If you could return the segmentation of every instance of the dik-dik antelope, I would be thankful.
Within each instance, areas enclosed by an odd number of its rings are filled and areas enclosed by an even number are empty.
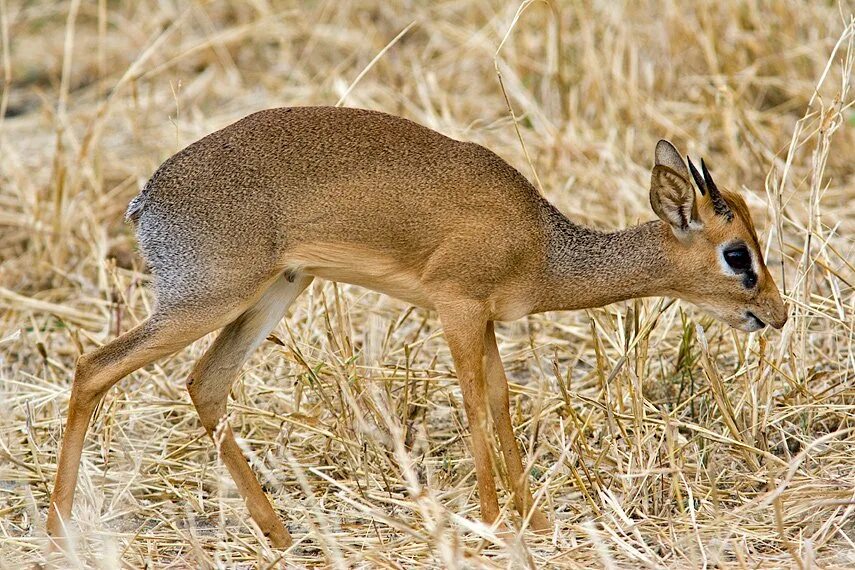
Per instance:
[[[572,223],[511,166],[483,146],[454,140],[403,118],[359,109],[308,107],[260,111],[205,137],[166,160],[127,209],[127,218],[137,224],[140,249],[153,273],[155,302],[152,315],[137,327],[78,359],[47,524],[49,533],[59,539],[69,519],[85,435],[94,410],[108,389],[129,373],[177,351],[216,329],[224,329],[187,378],[188,392],[207,432],[217,437],[222,458],[257,525],[277,548],[291,544],[291,536],[271,505],[227,425],[221,425],[231,387],[245,361],[284,316],[290,304],[317,277],[364,286],[437,312],[455,365],[470,430],[482,519],[494,524],[499,508],[490,451],[489,423],[496,429],[515,506],[535,530],[549,528],[548,518],[534,505],[509,414],[508,387],[494,333],[494,321],[511,321],[532,313],[597,307],[640,296],[672,296],[688,301],[744,332],[785,325],[788,313],[764,261],[748,208],[740,195],[718,188],[702,160],[700,172],[667,141],[657,143],[649,199],[659,220],[616,232],[597,231]]]

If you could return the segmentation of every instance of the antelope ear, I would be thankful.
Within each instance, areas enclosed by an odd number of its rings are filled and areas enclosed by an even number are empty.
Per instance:
[[[670,167],[657,164],[653,169],[651,177],[650,198],[652,209],[662,220],[669,224],[678,238],[685,238],[691,230],[699,229],[701,226],[697,210],[694,190],[687,178],[682,176]]]
[[[667,166],[685,179],[689,181],[689,171],[681,156],[673,144],[666,140],[662,139],[657,144],[655,150],[655,165]]]

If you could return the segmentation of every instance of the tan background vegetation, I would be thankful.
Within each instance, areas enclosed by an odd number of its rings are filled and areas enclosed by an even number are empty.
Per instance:
[[[75,507],[76,553],[65,566],[200,567],[303,565],[382,567],[853,567],[855,308],[852,232],[855,228],[855,124],[850,87],[855,39],[851,3],[818,1],[564,2],[520,4],[478,0],[430,2],[106,1],[38,2],[2,0],[3,59],[0,150],[0,567],[45,560],[43,527],[75,357],[144,319],[151,303],[131,228],[122,222],[123,209],[160,162],[185,145],[260,108],[343,103],[403,115],[451,136],[488,145],[530,178],[573,220],[614,229],[652,218],[646,193],[655,141],[664,137],[708,163],[720,184],[742,191],[754,213],[772,269],[793,309],[783,332],[737,333],[683,304],[652,300],[575,313],[538,315],[499,327],[520,441],[531,459],[534,489],[556,522],[553,535],[502,541],[477,523],[477,503],[460,395],[435,315],[358,288],[315,283],[248,365],[233,392],[232,421],[298,544],[287,553],[272,551],[255,529],[192,409],[182,382],[210,339],[128,378],[109,394],[92,423]]]

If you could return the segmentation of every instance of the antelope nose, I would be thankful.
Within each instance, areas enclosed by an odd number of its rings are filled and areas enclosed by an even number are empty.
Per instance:
[[[785,325],[788,320],[789,310],[789,306],[783,303],[778,310],[774,311],[775,315],[767,322],[777,329],[781,329]]]

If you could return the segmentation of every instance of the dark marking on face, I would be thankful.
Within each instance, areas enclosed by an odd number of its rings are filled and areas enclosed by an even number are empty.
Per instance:
[[[742,280],[743,286],[747,289],[752,289],[757,285],[758,278],[753,268],[752,257],[747,245],[742,242],[737,242],[727,246],[723,251],[723,255],[726,263],[735,273],[742,276]]]

